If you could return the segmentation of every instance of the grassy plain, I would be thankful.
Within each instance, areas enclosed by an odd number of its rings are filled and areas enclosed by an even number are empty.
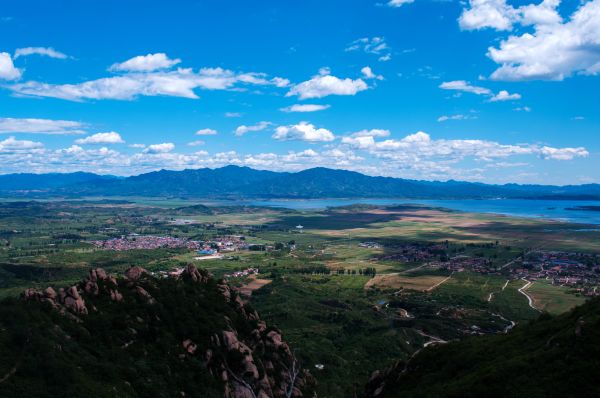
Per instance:
[[[545,281],[536,281],[529,286],[525,291],[533,298],[533,305],[540,310],[545,311],[551,314],[559,314],[567,311],[578,305],[582,304],[586,299],[576,294],[569,293],[569,289],[565,287],[553,285]]]

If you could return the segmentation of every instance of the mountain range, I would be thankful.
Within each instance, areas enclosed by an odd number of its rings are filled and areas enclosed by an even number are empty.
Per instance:
[[[180,171],[162,170],[129,177],[119,177],[89,173],[9,174],[0,176],[0,195],[6,197],[66,197],[70,198],[92,196],[144,196],[153,197],[226,199],[253,198],[296,198],[301,199],[322,198],[416,198],[455,199],[476,198],[579,199],[600,199],[600,184],[592,184],[559,186],[510,184],[498,185],[450,180],[444,182],[368,176],[357,172],[318,167],[293,173],[268,171],[236,166],[226,166],[221,168],[188,169]]]

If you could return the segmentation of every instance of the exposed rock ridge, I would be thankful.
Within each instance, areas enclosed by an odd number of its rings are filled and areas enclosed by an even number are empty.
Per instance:
[[[227,328],[212,334],[208,345],[194,341],[188,336],[182,336],[179,356],[181,360],[200,360],[213,377],[223,383],[223,397],[228,398],[253,398],[296,397],[311,396],[315,381],[308,371],[302,369],[288,344],[284,342],[280,331],[272,327],[268,327],[253,308],[243,300],[239,292],[222,280],[215,281],[207,270],[198,269],[192,265],[188,265],[174,278],[182,282],[211,286],[223,297],[223,301],[242,317],[245,323],[245,333],[240,333],[229,318],[224,314]],[[78,284],[56,290],[51,287],[41,290],[31,288],[26,290],[23,295],[26,299],[47,303],[62,314],[81,323],[89,313],[98,311],[94,305],[94,300],[107,298],[116,304],[135,297],[151,305],[161,305],[153,295],[160,289],[160,280],[155,278],[146,270],[138,266],[129,268],[122,279],[109,275],[101,268],[91,269],[88,277]],[[131,337],[121,345],[121,349],[126,349],[136,342],[136,332],[132,329]],[[144,321],[138,318],[138,322]]]

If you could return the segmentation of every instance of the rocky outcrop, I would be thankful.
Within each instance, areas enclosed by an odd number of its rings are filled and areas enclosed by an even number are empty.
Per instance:
[[[181,274],[181,278],[189,279],[196,283],[207,283],[211,276],[209,272],[205,270],[201,270],[197,269],[194,265],[188,264],[184,269]]]
[[[148,275],[148,272],[143,268],[138,266],[134,266],[129,268],[129,269],[125,271],[125,277],[130,281],[137,281],[141,279],[144,275]]]
[[[250,305],[243,300],[238,290],[221,281],[215,281],[207,271],[188,264],[176,278],[181,283],[191,283],[198,286],[197,293],[187,287],[187,294],[197,294],[201,297],[212,293],[213,301],[205,304],[219,304],[227,309],[220,319],[226,328],[214,332],[204,341],[197,336],[180,336],[179,347],[171,349],[180,361],[189,361],[191,367],[200,362],[214,378],[224,383],[224,398],[248,398],[303,397],[306,391],[311,391],[315,381],[308,371],[302,369],[289,346],[283,339],[280,331],[267,325]],[[88,277],[78,284],[56,291],[52,286],[44,290],[28,289],[23,293],[26,299],[49,303],[54,308],[69,318],[74,318],[81,323],[85,323],[85,315],[92,311],[101,316],[102,307],[106,310],[105,303],[110,301],[127,305],[140,299],[153,306],[151,310],[136,303],[134,307],[137,311],[146,311],[154,315],[143,317],[126,314],[133,323],[128,324],[117,346],[122,350],[130,350],[141,343],[139,339],[143,338],[136,329],[136,325],[146,325],[154,327],[162,322],[156,315],[166,304],[161,302],[161,297],[172,297],[172,293],[163,294],[161,280],[155,278],[143,268],[135,266],[128,269],[121,280],[109,275],[101,268],[91,269]],[[193,308],[190,313],[202,309],[197,300]],[[187,295],[185,301],[179,302],[181,306],[190,306]],[[186,330],[185,326],[175,330]]]
[[[153,304],[156,302],[152,296],[141,286],[135,286],[135,290],[139,296],[140,295],[148,304]]]
[[[62,288],[59,289],[58,293],[50,286],[43,291],[31,288],[27,289],[23,294],[24,298],[30,300],[34,300],[47,303],[58,310],[62,313],[69,311],[74,314],[83,315],[87,314],[88,310],[86,306],[85,301],[80,295],[77,284],[66,289]]]

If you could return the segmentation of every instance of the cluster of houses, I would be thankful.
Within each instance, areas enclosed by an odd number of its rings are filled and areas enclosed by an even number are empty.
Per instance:
[[[208,241],[191,240],[184,238],[180,238],[168,236],[160,236],[131,234],[118,238],[114,238],[106,240],[97,240],[89,242],[95,246],[102,249],[120,251],[142,249],[175,248],[184,248],[195,251],[199,255],[213,255],[223,252],[232,252],[240,250],[248,250],[251,245],[246,244],[244,236],[234,236],[230,235],[218,237]]]
[[[203,242],[194,241],[182,238],[178,238],[167,236],[158,236],[131,234],[131,235],[105,240],[96,240],[90,242],[96,247],[108,250],[120,251],[142,249],[173,248],[186,248],[192,250],[197,250],[201,248]]]
[[[530,280],[542,279],[551,280],[553,284],[558,285],[571,287],[587,295],[595,296],[600,294],[597,290],[597,287],[600,283],[600,256],[589,254],[554,251],[544,251],[541,250],[529,252],[518,266],[511,271],[518,277],[524,277]]]
[[[457,255],[440,264],[442,268],[447,269],[451,271],[460,272],[466,269],[476,272],[482,273],[486,273],[490,272],[490,266],[489,268],[490,261],[482,257],[475,257],[464,255]]]
[[[251,275],[255,275],[259,274],[259,269],[257,268],[248,268],[240,271],[236,271],[230,274],[225,274],[224,277],[227,278],[232,278],[245,277]]]
[[[592,254],[572,253],[567,252],[536,250],[528,253],[522,258],[517,259],[508,267],[504,268],[500,271],[495,268],[491,270],[489,260],[479,257],[472,257],[460,255],[451,258],[444,262],[429,262],[430,267],[437,265],[442,268],[457,272],[467,269],[471,271],[482,273],[499,272],[508,273],[511,278],[532,281],[543,279],[550,281],[555,285],[570,287],[584,295],[591,296],[600,296],[600,257]]]

